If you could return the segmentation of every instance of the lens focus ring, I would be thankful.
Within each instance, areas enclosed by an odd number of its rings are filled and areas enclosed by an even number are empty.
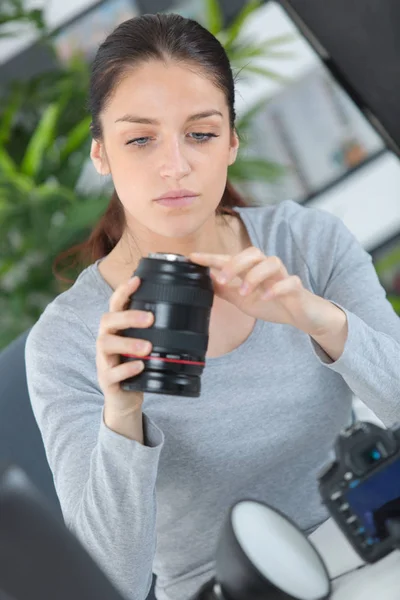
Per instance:
[[[176,284],[159,284],[148,281],[144,281],[134,295],[134,299],[142,301],[155,302],[163,302],[186,305],[196,307],[207,308],[212,304],[213,292],[210,290]]]
[[[196,357],[199,353],[205,353],[208,345],[208,335],[204,335],[197,333],[177,331],[172,331],[165,329],[158,329],[154,328],[148,329],[142,329],[131,328],[124,330],[124,335],[135,338],[145,339],[151,342],[154,347],[164,348],[170,353],[178,352],[193,353]]]

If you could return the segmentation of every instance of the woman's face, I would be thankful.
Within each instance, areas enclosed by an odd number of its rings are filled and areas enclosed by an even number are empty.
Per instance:
[[[200,75],[195,68],[172,62],[150,61],[129,72],[117,88],[101,116],[103,140],[92,142],[91,157],[99,173],[111,174],[116,191],[124,207],[128,224],[133,230],[143,229],[165,237],[183,237],[192,235],[214,216],[226,184],[228,166],[234,162],[238,147],[238,138],[230,131],[228,106],[223,92],[212,83],[210,77]],[[165,206],[156,201],[161,195],[184,188],[196,194],[186,206]]]

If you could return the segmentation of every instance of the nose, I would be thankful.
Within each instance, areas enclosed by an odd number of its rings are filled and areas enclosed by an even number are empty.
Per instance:
[[[167,178],[176,180],[180,180],[191,172],[191,168],[188,160],[184,153],[179,140],[176,138],[165,144],[165,149],[160,169],[160,174],[163,178]]]

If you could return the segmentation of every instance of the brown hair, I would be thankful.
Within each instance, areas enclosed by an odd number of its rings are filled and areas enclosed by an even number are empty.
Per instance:
[[[100,46],[92,64],[88,106],[92,119],[91,132],[94,139],[102,140],[100,116],[103,109],[127,71],[140,61],[175,59],[181,62],[194,64],[208,74],[211,79],[225,94],[229,110],[230,129],[235,129],[234,82],[231,66],[225,50],[215,36],[197,22],[173,13],[167,14],[146,14],[128,20],[119,25]],[[62,277],[57,271],[57,265],[68,258],[75,257],[69,267],[88,265],[111,252],[122,236],[126,225],[124,209],[115,190],[106,211],[99,221],[94,227],[88,239],[59,254],[53,262],[53,273],[59,281],[73,283],[73,280]],[[246,202],[233,187],[228,180],[216,214],[232,214],[234,206],[245,206]]]

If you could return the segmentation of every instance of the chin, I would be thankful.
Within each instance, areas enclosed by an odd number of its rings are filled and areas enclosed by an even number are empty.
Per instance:
[[[179,214],[172,215],[168,215],[168,217],[160,217],[152,221],[150,229],[152,230],[157,234],[169,238],[184,238],[193,234],[201,228],[215,213],[215,209],[213,207],[212,212],[208,212],[204,214],[192,211],[193,212],[186,211]]]

